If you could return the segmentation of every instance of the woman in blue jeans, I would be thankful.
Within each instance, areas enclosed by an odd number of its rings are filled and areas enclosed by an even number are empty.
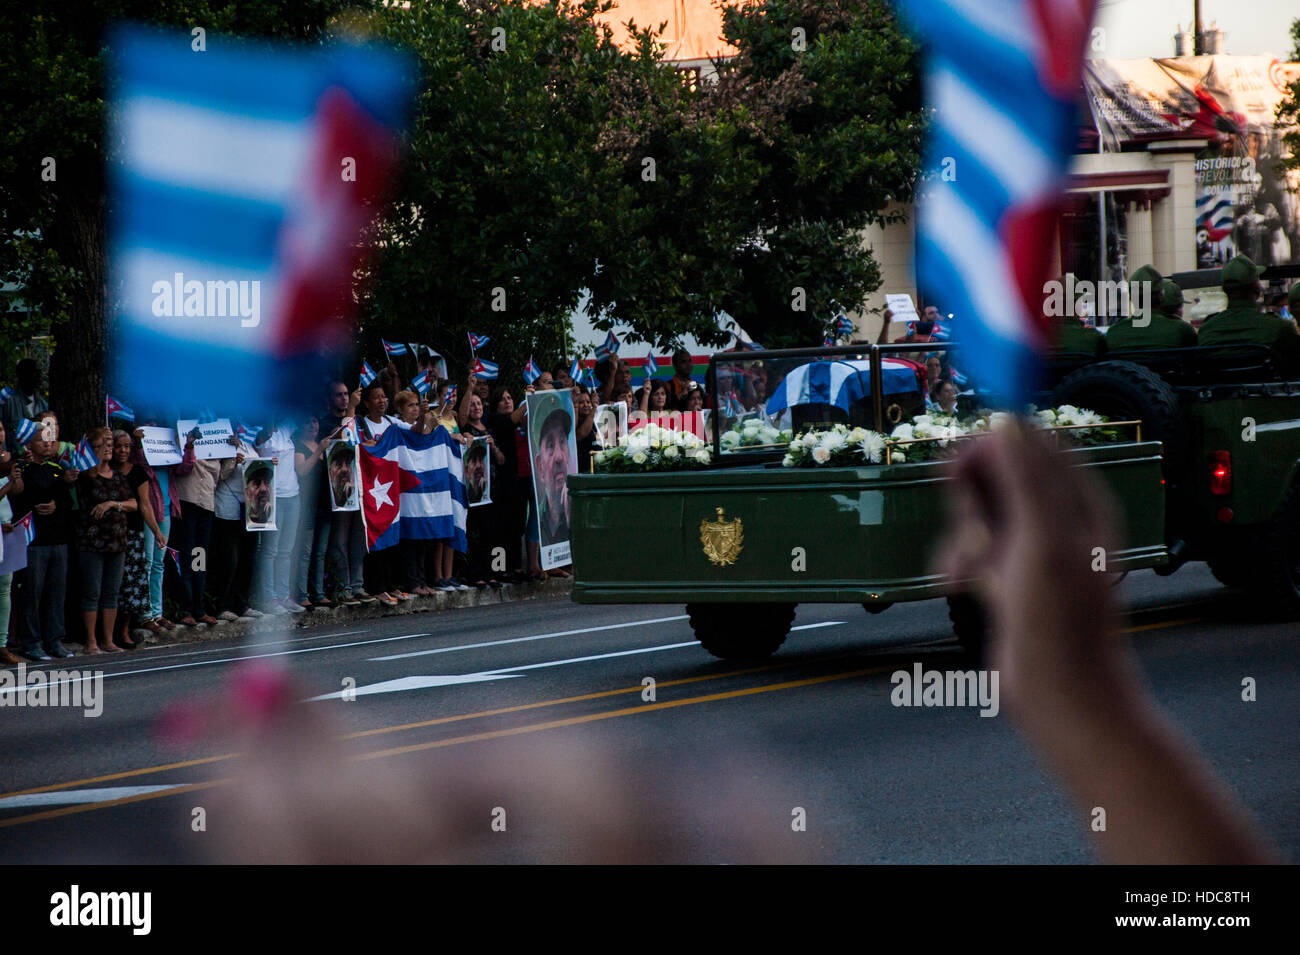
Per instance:
[[[137,511],[138,501],[126,478],[112,467],[112,432],[105,426],[91,431],[88,436],[90,445],[100,461],[95,467],[79,474],[77,484],[80,519],[78,528],[79,564],[82,586],[82,610],[85,627],[85,647],[88,654],[121,651],[113,639],[127,540],[127,515]],[[102,625],[103,645],[97,644],[96,621]]]

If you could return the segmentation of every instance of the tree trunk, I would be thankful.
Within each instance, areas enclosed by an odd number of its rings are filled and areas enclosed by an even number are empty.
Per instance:
[[[49,390],[51,407],[59,413],[61,439],[75,442],[87,429],[104,424],[106,333],[105,297],[107,274],[105,207],[102,190],[65,203],[60,215],[58,230],[48,238],[58,251],[62,262],[79,271],[80,277],[73,288],[68,320],[55,328],[55,346],[51,360]]]

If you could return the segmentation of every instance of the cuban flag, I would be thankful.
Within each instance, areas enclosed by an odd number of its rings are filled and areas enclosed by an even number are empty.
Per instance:
[[[14,394],[14,387],[5,385],[7,386],[0,387],[0,404],[7,400],[10,396]]]
[[[476,358],[473,368],[473,372],[477,378],[488,381],[497,379],[499,374],[499,366],[495,363],[490,362],[480,358]]]
[[[474,333],[467,333],[470,346],[472,351],[476,351],[490,342],[490,337],[485,335],[478,335]]]
[[[841,313],[835,320],[834,333],[837,337],[850,337],[854,331],[854,323],[845,314]]]
[[[406,355],[411,353],[407,344],[390,342],[381,338],[382,345],[387,355],[391,358]]]
[[[133,410],[123,404],[111,395],[106,396],[106,419],[117,418],[129,422],[134,423],[135,419],[135,415]]]
[[[659,368],[658,364],[651,350],[647,355],[644,366],[644,373],[646,381],[653,379],[658,372]]]
[[[167,554],[174,562],[178,574],[183,574],[179,551],[176,549],[169,546],[166,549]]]
[[[428,371],[426,370],[421,372],[411,381],[411,385],[421,397],[425,395],[431,387],[431,383],[429,379]]]
[[[28,419],[19,419],[15,435],[15,439],[18,445],[23,446],[29,442],[38,434],[40,429],[37,423]]]
[[[355,446],[360,444],[359,432],[357,422],[355,417],[351,417],[344,420],[342,427],[343,437],[346,442]]]
[[[1235,223],[1235,210],[1229,197],[1223,194],[1206,193],[1196,199],[1197,228],[1205,230],[1210,241],[1218,242],[1230,235]]]
[[[927,105],[934,111],[925,164],[933,179],[921,190],[917,219],[917,277],[923,288],[941,289],[952,310],[963,316],[963,344],[991,393],[1016,405],[1026,402],[1038,376],[1039,354],[1049,346],[1049,326],[1042,309],[1043,285],[1050,275],[1062,189],[1076,137],[1076,108],[1084,49],[1097,0],[899,0],[899,8],[910,20],[928,52]]]
[[[254,444],[263,429],[261,427],[248,425],[242,422],[238,422],[236,429],[236,433],[239,441],[246,443],[250,446]]]
[[[360,384],[363,388],[369,385],[376,379],[377,375],[365,359],[363,359],[360,375]]]
[[[14,529],[21,530],[25,545],[30,547],[35,537],[34,521],[33,512],[28,512],[26,515],[14,523]]]
[[[458,552],[465,552],[467,508],[460,444],[443,428],[436,428],[432,433],[422,434],[406,429],[389,427],[373,447],[363,447],[360,456],[362,510],[369,550],[382,550],[402,540],[436,540],[448,542]]]
[[[776,388],[766,404],[766,414],[775,416],[789,407],[812,404],[830,404],[848,411],[853,404],[871,395],[871,362],[864,360],[826,360],[811,362],[794,368]],[[916,392],[919,388],[915,364],[899,359],[881,358],[883,390],[885,394]]]
[[[568,371],[569,378],[572,379],[574,383],[578,383],[581,377],[582,367],[581,361],[576,357],[575,357]]]
[[[607,335],[606,341],[595,348],[595,355],[597,362],[602,361],[617,354],[621,343],[612,330]]]
[[[829,334],[824,336],[823,340],[822,345],[827,347],[836,345],[835,339]]]
[[[541,376],[541,371],[536,364],[531,356],[523,369],[523,376],[527,385],[532,385]]]
[[[932,341],[948,341],[950,338],[949,330],[942,322],[935,322],[931,323],[931,330],[929,334]],[[913,335],[917,334],[917,325],[919,320],[909,321],[906,327],[908,335]]]
[[[346,349],[354,304],[353,279],[366,254],[360,237],[383,203],[396,170],[400,139],[418,73],[409,57],[384,48],[346,43],[294,46],[208,35],[206,52],[193,52],[189,33],[133,26],[116,29],[108,38],[110,177],[110,267],[121,294],[112,319],[112,381],[129,382],[134,399],[159,407],[193,407],[220,390],[237,415],[279,414],[328,374],[335,355]]]
[[[598,383],[594,371],[594,364],[585,368],[583,379],[583,383],[588,387],[594,389],[598,388]]]
[[[100,461],[89,443],[88,438],[84,435],[71,455],[71,462],[73,467],[78,470],[89,470],[98,466]]]
[[[453,403],[457,392],[457,386],[453,384],[448,388],[445,399],[446,403],[449,404]]]

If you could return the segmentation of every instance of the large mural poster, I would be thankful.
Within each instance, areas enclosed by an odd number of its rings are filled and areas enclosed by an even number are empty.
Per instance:
[[[1287,152],[1282,136],[1287,130],[1276,125],[1276,108],[1286,95],[1287,85],[1300,75],[1300,64],[1284,63],[1270,57],[1219,55],[1162,59],[1088,61],[1084,77],[1098,130],[1107,149],[1117,149],[1125,143],[1157,140],[1162,136],[1200,136],[1212,141],[1196,158],[1196,240],[1198,268],[1214,268],[1242,252],[1262,266],[1300,262],[1300,170],[1282,171],[1277,168],[1279,158]]]

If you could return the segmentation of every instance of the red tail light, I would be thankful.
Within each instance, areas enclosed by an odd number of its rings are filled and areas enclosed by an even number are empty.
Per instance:
[[[1210,454],[1209,460],[1210,470],[1210,490],[1212,494],[1220,496],[1227,495],[1231,492],[1232,484],[1232,469],[1230,451],[1215,451]]]

